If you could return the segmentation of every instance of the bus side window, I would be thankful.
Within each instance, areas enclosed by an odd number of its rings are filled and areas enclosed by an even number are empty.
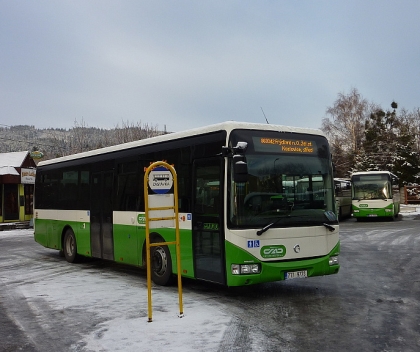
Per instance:
[[[211,203],[212,203],[213,211],[216,213],[220,212],[219,211],[220,205],[219,207],[220,203],[219,204],[220,200],[220,199],[219,195],[215,195],[217,196],[214,196]]]
[[[340,184],[336,184],[335,187],[335,192],[336,196],[339,196],[341,193],[341,186]]]
[[[190,207],[190,203],[189,198],[185,197],[180,197],[178,201],[178,210],[181,212],[189,212]]]

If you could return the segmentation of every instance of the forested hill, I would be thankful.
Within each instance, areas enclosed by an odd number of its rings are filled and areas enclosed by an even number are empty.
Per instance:
[[[168,132],[159,130],[156,126],[152,126],[148,124],[132,124],[124,123],[122,127],[117,127],[113,129],[103,129],[92,127],[80,126],[76,126],[68,130],[51,128],[45,129],[39,129],[34,126],[27,125],[5,126],[0,124],[0,153],[23,151],[41,151],[44,155],[43,160],[90,150],[132,141],[151,137],[167,133]]]

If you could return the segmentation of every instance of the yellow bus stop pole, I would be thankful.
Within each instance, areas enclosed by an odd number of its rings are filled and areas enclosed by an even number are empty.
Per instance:
[[[150,172],[158,166],[163,166],[171,172],[174,184],[174,210],[175,214],[174,218],[175,222],[176,240],[175,242],[176,248],[178,287],[180,318],[184,316],[183,310],[182,291],[181,263],[180,246],[179,223],[178,201],[177,176],[175,169],[167,163],[162,161],[154,162],[146,169],[144,179],[145,201],[145,219],[146,249],[147,271],[148,301],[148,322],[152,322],[152,306],[151,283],[151,268],[150,247],[151,247],[149,234],[150,232],[149,221],[148,184]],[[167,241],[161,244],[169,244]]]
[[[152,322],[152,306],[151,283],[151,266],[150,249],[149,226],[149,219],[148,188],[148,179],[150,170],[148,168],[145,173],[144,179],[145,203],[145,225],[146,247],[146,256],[147,278],[148,296],[147,294],[148,302],[148,322]]]

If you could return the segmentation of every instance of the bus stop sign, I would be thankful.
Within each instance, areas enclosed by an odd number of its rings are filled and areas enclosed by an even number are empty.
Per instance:
[[[160,194],[164,194],[170,191],[173,185],[173,180],[172,173],[166,167],[162,166],[158,166],[151,171],[150,170],[148,183],[151,190],[155,193]]]

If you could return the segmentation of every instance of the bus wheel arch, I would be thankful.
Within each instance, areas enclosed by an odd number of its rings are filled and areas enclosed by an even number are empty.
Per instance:
[[[70,263],[75,263],[79,261],[80,257],[77,253],[77,246],[76,237],[71,227],[67,226],[63,231],[62,249],[65,259]]]
[[[170,252],[168,246],[163,245],[161,246],[153,246],[150,248],[151,268],[151,276],[154,283],[158,285],[165,286],[170,285],[174,282],[174,277],[172,271],[172,261]],[[150,233],[150,242],[152,243],[165,242],[165,240],[157,233]]]

